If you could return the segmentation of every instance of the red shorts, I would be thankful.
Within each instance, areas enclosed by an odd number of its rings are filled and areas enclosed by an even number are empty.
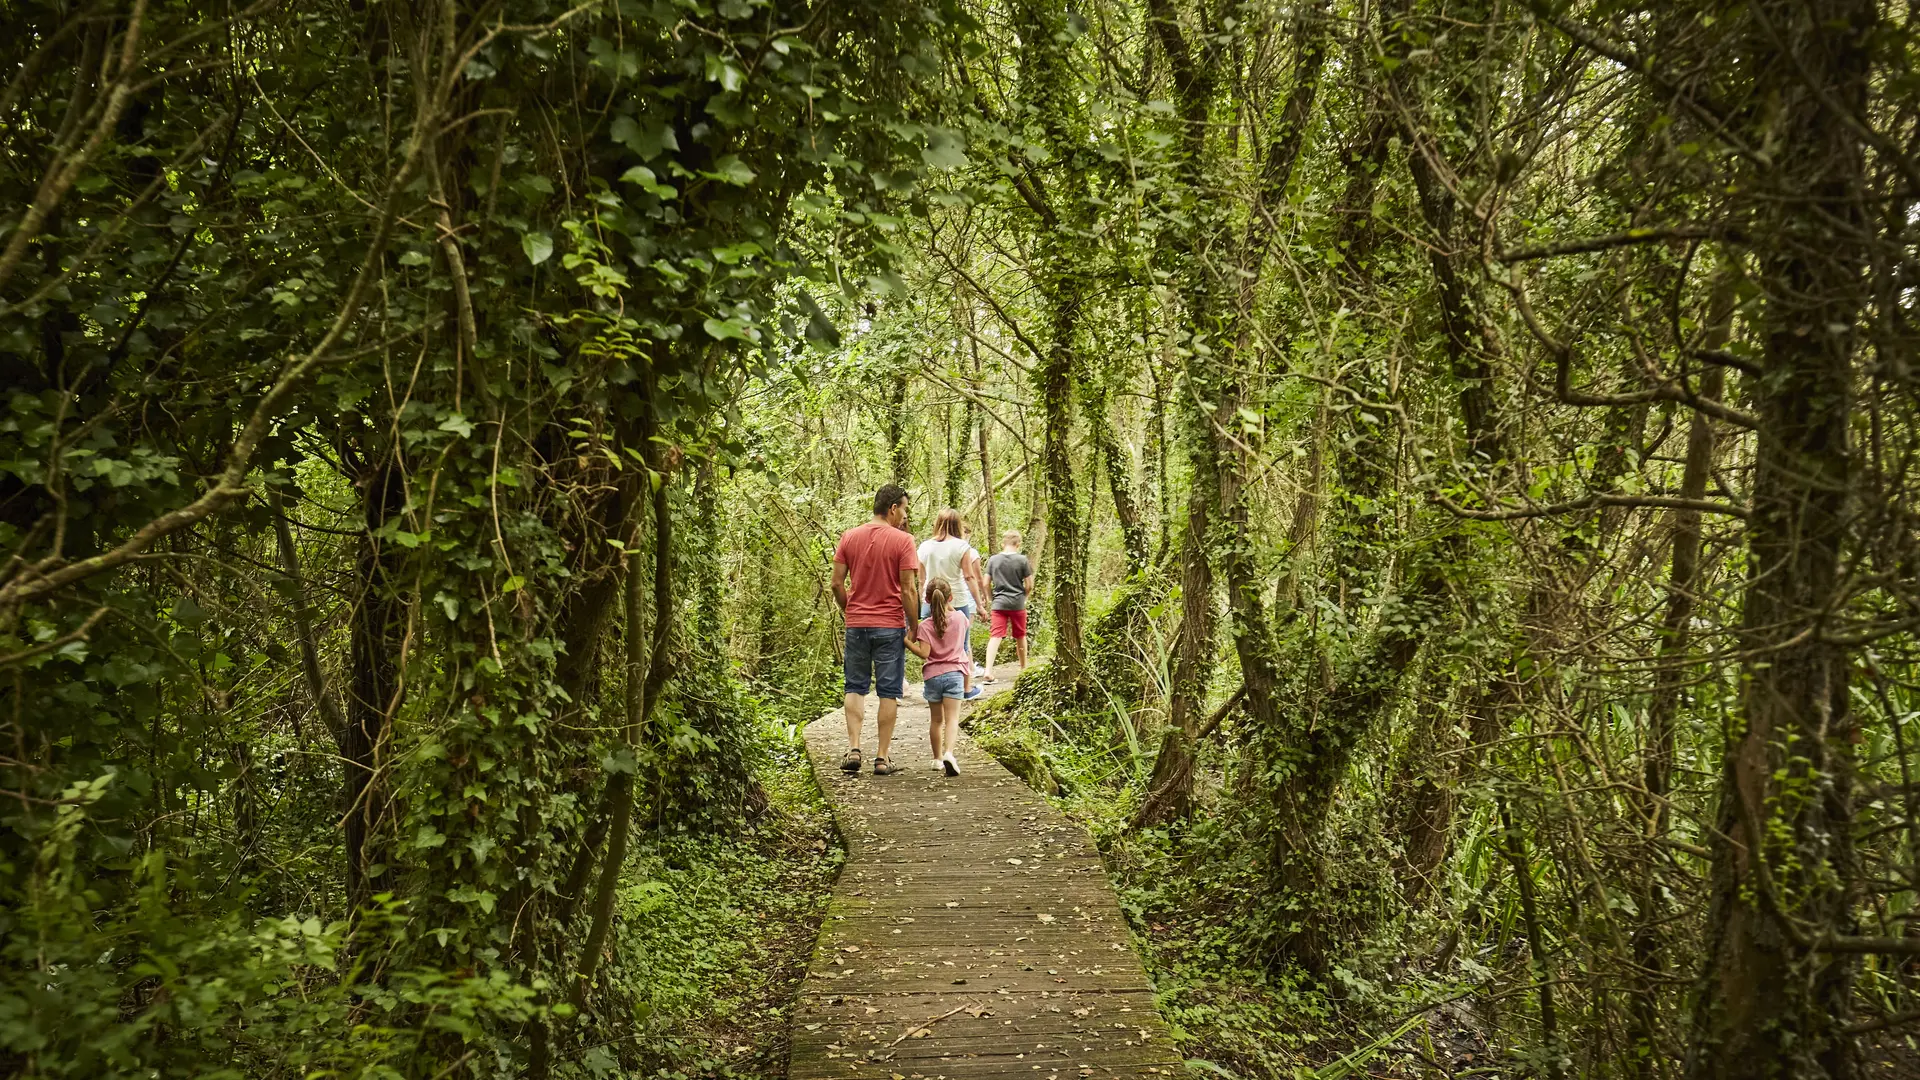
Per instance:
[[[996,610],[991,611],[990,622],[990,638],[1005,638],[1010,636],[1016,639],[1025,639],[1027,635],[1027,611],[1023,609],[1017,610]]]

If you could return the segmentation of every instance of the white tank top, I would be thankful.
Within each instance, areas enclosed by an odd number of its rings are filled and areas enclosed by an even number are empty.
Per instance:
[[[961,569],[965,557],[972,547],[964,538],[950,537],[944,540],[928,540],[919,545],[918,556],[922,569],[924,601],[926,587],[936,580],[945,580],[951,588],[954,606],[973,607],[973,600]]]

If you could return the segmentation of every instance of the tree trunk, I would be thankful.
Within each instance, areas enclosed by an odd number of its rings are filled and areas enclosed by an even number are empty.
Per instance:
[[[1102,392],[1091,411],[1090,420],[1096,452],[1100,457],[1119,528],[1130,577],[1146,572],[1151,555],[1145,522],[1135,498],[1131,477],[1131,461],[1116,435],[1116,427],[1109,413],[1110,395]]]
[[[1047,529],[1052,555],[1050,568],[1054,648],[1051,670],[1054,687],[1065,702],[1083,701],[1087,691],[1082,629],[1084,593],[1081,522],[1071,456],[1072,404],[1076,362],[1074,340],[1078,327],[1081,303],[1080,288],[1065,264],[1074,256],[1062,250],[1055,252],[1051,276],[1058,275],[1049,300],[1051,311],[1048,349],[1037,375],[1044,417],[1043,472],[1047,496]]]
[[[636,566],[629,565],[626,573],[625,720],[622,740],[637,753],[649,717],[660,696],[668,675],[667,647],[672,635],[672,562],[673,532],[668,483],[663,475],[651,498],[654,522],[654,556],[652,605],[647,607],[644,581]],[[569,990],[569,1000],[576,1011],[584,1007],[610,931],[613,904],[626,853],[631,825],[635,771],[631,768],[616,773],[609,781],[606,821],[607,841],[590,912],[591,922]]]
[[[1175,636],[1174,667],[1171,676],[1168,721],[1148,784],[1148,795],[1132,818],[1132,828],[1150,827],[1185,818],[1190,815],[1195,751],[1193,736],[1200,722],[1214,659],[1215,605],[1212,566],[1207,547],[1213,500],[1212,453],[1205,452],[1192,455],[1193,478],[1181,551],[1181,620]]]
[[[1842,555],[1848,536],[1851,451],[1848,428],[1856,325],[1863,302],[1863,162],[1856,132],[1830,110],[1864,118],[1875,5],[1859,0],[1816,6],[1770,0],[1751,7],[1744,57],[1768,106],[1758,114],[1762,137],[1794,150],[1754,179],[1772,219],[1753,231],[1763,303],[1761,373],[1753,388],[1759,428],[1748,536],[1740,711],[1722,770],[1718,827],[1714,834],[1709,953],[1696,1011],[1689,1066],[1694,1078],[1851,1077],[1860,1071],[1854,1041],[1844,1030],[1852,1013],[1854,961],[1848,954],[1822,951],[1819,939],[1852,932],[1851,891],[1857,878],[1852,833],[1853,722],[1848,709],[1849,650],[1830,639],[1829,616],[1845,594]]]
[[[1700,578],[1701,514],[1694,510],[1676,510],[1673,515],[1667,598],[1658,638],[1655,685],[1648,710],[1646,744],[1643,753],[1643,794],[1640,807],[1646,845],[1633,894],[1637,913],[1631,938],[1635,967],[1652,977],[1667,968],[1667,910],[1657,868],[1669,857],[1663,845],[1669,829],[1676,724],[1684,690],[1693,669],[1687,661]],[[1656,1075],[1652,1062],[1668,1053],[1660,1038],[1662,993],[1648,984],[1635,996],[1629,1035],[1644,1078]],[[1714,462],[1716,441],[1711,418],[1697,411],[1691,416],[1680,493],[1682,499],[1700,500],[1706,496]],[[1720,349],[1726,343],[1732,313],[1734,280],[1730,272],[1716,291],[1712,324],[1704,347]],[[1698,392],[1704,400],[1721,399],[1724,370],[1710,365],[1702,374]]]
[[[886,426],[889,451],[889,465],[892,482],[910,488],[912,469],[911,446],[906,436],[908,418],[906,405],[909,377],[904,371],[891,378],[888,384]]]
[[[352,909],[365,909],[375,894],[391,891],[393,883],[389,838],[385,835],[388,806],[385,779],[391,720],[399,704],[398,660],[406,621],[406,605],[391,574],[390,558],[377,534],[391,517],[400,513],[405,500],[403,479],[391,459],[372,464],[361,481],[365,531],[361,534],[356,564],[358,595],[351,619],[349,660],[351,669],[342,752],[344,767],[344,833],[348,895]]]
[[[1456,262],[1455,250],[1471,250],[1472,241],[1457,234],[1455,195],[1436,173],[1436,163],[1445,161],[1442,136],[1427,126],[1426,101],[1431,92],[1415,80],[1409,67],[1412,29],[1405,21],[1408,8],[1403,4],[1382,6],[1382,34],[1387,55],[1396,59],[1385,81],[1401,111],[1398,126],[1408,145],[1405,155],[1428,236],[1425,248],[1440,317],[1441,343],[1466,438],[1464,448],[1469,470],[1493,470],[1505,454],[1495,417],[1491,362],[1499,351],[1494,330],[1478,313],[1472,293]],[[1403,857],[1398,876],[1411,900],[1422,898],[1450,846],[1455,787],[1463,761],[1438,754],[1451,738],[1452,722],[1441,710],[1431,710],[1409,741],[1400,788],[1408,793],[1401,821]],[[1414,557],[1418,564],[1406,593],[1426,634],[1447,591],[1447,570],[1464,562],[1464,547],[1457,527],[1450,523]],[[1374,652],[1385,663],[1359,666],[1360,701],[1394,690],[1378,681],[1385,677],[1396,681],[1413,659],[1419,642],[1388,634]],[[1499,715],[1518,685],[1503,680],[1479,696],[1470,713],[1481,720]],[[1477,90],[1469,85],[1457,91],[1451,116],[1477,116]]]

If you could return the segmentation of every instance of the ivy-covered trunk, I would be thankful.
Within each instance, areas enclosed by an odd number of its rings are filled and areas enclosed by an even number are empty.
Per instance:
[[[1714,839],[1712,933],[1696,1014],[1689,1073],[1696,1078],[1847,1077],[1859,1074],[1858,1049],[1845,1031],[1854,1007],[1855,864],[1853,814],[1856,734],[1849,696],[1850,650],[1834,618],[1847,589],[1840,563],[1850,540],[1853,447],[1849,429],[1855,380],[1856,326],[1865,303],[1861,235],[1866,221],[1861,135],[1834,115],[1865,116],[1874,5],[1858,2],[1818,7],[1770,1],[1751,5],[1735,43],[1754,74],[1752,136],[1796,149],[1753,180],[1762,195],[1755,230],[1761,359],[1753,389],[1759,428],[1747,546],[1748,572],[1741,629],[1744,657],[1739,712],[1725,755]]]

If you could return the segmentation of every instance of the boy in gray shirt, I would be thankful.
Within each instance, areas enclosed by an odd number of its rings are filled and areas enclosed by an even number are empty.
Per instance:
[[[1034,586],[1034,573],[1030,560],[1019,550],[1024,537],[1016,530],[1008,530],[1003,537],[1003,550],[987,561],[987,576],[991,584],[992,600],[990,635],[984,668],[980,673],[983,681],[991,682],[995,657],[1002,642],[1010,635],[1015,639],[1020,670],[1025,671],[1028,659],[1027,636],[1027,603]]]

